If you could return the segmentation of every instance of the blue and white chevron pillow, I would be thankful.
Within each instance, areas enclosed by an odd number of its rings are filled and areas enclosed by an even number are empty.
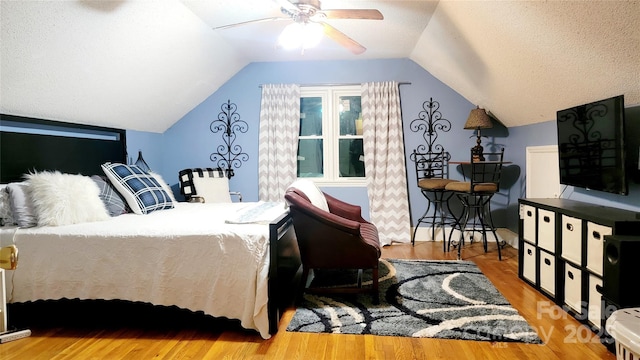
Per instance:
[[[132,211],[137,214],[147,214],[157,210],[170,209],[175,207],[169,195],[163,187],[154,177],[137,166],[117,163],[104,163],[102,168],[106,176],[119,193],[124,197]]]

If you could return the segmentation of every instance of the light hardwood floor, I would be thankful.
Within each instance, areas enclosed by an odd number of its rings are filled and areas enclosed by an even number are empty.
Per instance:
[[[548,299],[525,284],[517,275],[517,250],[509,247],[504,250],[502,262],[498,261],[495,245],[485,255],[479,242],[464,248],[463,259],[475,262],[498,289],[538,332],[545,343],[541,345],[513,343],[500,343],[453,340],[424,339],[363,335],[293,333],[284,331],[295,310],[290,308],[283,316],[280,323],[281,330],[269,340],[263,340],[256,333],[243,330],[235,325],[224,322],[211,328],[200,326],[179,326],[175,328],[151,329],[137,325],[98,327],[68,327],[42,326],[33,328],[31,337],[0,345],[0,360],[27,359],[306,359],[516,359],[599,359],[612,360],[616,357],[602,345],[596,335],[565,313],[554,308]],[[388,246],[383,249],[383,257],[411,259],[455,259],[455,252],[443,253],[441,242],[418,242],[415,247],[405,244]]]

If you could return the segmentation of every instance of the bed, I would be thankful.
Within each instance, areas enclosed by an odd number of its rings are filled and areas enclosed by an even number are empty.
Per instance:
[[[255,330],[265,339],[276,332],[282,310],[290,303],[300,262],[295,236],[289,215],[283,204],[246,203],[218,204],[177,202],[173,208],[141,215],[125,214],[98,221],[59,226],[43,226],[28,228],[5,226],[0,229],[1,245],[16,243],[20,256],[17,270],[7,272],[7,295],[12,303],[27,303],[42,300],[77,299],[118,300],[148,303],[160,306],[173,306],[213,316],[239,320],[242,327]],[[38,120],[2,115],[0,137],[0,173],[2,184],[21,180],[22,174],[31,171],[55,170],[88,176],[100,173],[100,163],[126,160],[125,132],[121,130]],[[43,129],[58,128],[47,135],[8,131],[6,126],[23,127],[27,124]],[[101,134],[97,140],[69,134],[77,131]],[[85,154],[69,163],[70,152]],[[266,208],[256,217],[255,208]],[[45,161],[38,154],[47,154]],[[253,219],[242,215],[252,213]],[[91,150],[83,150],[81,146],[88,146]],[[63,128],[62,135],[56,132]]]

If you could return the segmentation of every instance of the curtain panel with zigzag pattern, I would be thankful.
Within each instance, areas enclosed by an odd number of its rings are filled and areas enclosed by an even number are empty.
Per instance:
[[[361,96],[363,125],[363,140],[365,168],[369,198],[371,222],[378,227],[380,241],[382,245],[387,245],[393,242],[410,242],[410,223],[406,177],[405,158],[399,88],[397,82],[382,82],[380,83],[363,83]]]
[[[284,194],[288,186],[297,179],[297,153],[300,117],[300,86],[293,84],[264,84],[262,88],[262,95],[260,115],[259,140],[259,201],[283,201]]]

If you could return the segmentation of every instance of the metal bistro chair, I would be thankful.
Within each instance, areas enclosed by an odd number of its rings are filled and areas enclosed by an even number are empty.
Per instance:
[[[452,225],[457,221],[451,214],[448,201],[454,193],[445,189],[447,185],[458,180],[448,179],[448,162],[450,159],[450,154],[444,151],[440,152],[429,152],[421,153],[414,150],[412,154],[412,159],[414,160],[418,186],[428,203],[427,208],[422,216],[419,218],[414,230],[412,238],[412,245],[415,245],[415,238],[417,230],[421,223],[431,223],[431,239],[435,241],[435,234],[436,224],[441,227],[443,235],[443,251],[446,251],[445,225],[449,224]],[[433,212],[430,211],[433,204]]]
[[[473,239],[473,234],[477,231],[481,232],[483,241],[484,251],[487,252],[487,228],[493,233],[497,243],[499,260],[501,260],[501,243],[496,233],[490,209],[490,200],[497,191],[498,193],[503,163],[504,147],[500,152],[488,153],[484,152],[485,161],[474,159],[474,155],[472,151],[470,164],[471,170],[471,174],[467,181],[446,184],[445,189],[454,192],[461,202],[463,206],[463,213],[451,230],[448,245],[450,250],[451,241],[451,237],[455,228],[459,229],[461,234],[460,239],[457,244],[458,249],[458,259],[461,259],[461,249],[464,242],[464,237],[465,231],[469,231],[467,227],[473,211],[473,225],[471,229],[471,239]],[[467,179],[463,168],[463,176]]]

